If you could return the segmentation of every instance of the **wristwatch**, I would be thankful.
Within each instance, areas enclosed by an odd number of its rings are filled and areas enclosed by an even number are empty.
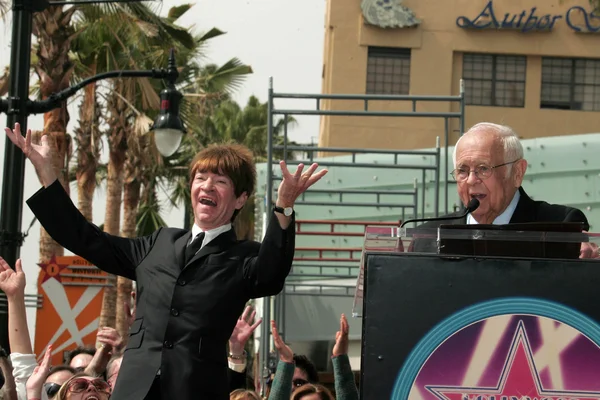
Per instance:
[[[284,207],[286,208],[275,206],[274,204],[274,211],[282,214],[287,217],[288,217],[292,215],[294,211],[292,207]]]

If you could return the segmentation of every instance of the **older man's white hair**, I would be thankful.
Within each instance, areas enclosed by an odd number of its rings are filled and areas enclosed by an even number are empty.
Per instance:
[[[486,122],[481,122],[471,127],[465,134],[472,134],[480,131],[491,132],[501,139],[504,150],[504,162],[512,162],[523,158],[523,148],[516,132],[508,126]],[[453,163],[455,169],[456,167],[456,160],[458,144],[464,136],[461,136],[454,147],[453,156]],[[513,169],[508,167],[507,174]]]

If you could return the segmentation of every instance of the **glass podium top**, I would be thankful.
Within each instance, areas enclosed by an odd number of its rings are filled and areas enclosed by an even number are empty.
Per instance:
[[[363,303],[364,277],[366,257],[368,254],[391,253],[403,253],[434,254],[452,257],[506,257],[548,259],[594,259],[600,263],[599,245],[600,241],[600,233],[592,233],[582,232],[582,225],[578,223],[524,223],[504,225],[441,225],[437,228],[401,228],[397,226],[366,226],[359,275],[357,279],[354,299],[353,316],[361,316]]]

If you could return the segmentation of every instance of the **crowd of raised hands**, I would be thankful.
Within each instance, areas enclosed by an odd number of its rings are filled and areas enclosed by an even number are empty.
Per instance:
[[[125,341],[114,328],[102,327],[97,333],[98,348],[78,348],[69,352],[63,364],[51,366],[51,358],[54,349],[49,345],[38,364],[31,343],[27,323],[25,303],[25,291],[26,279],[19,259],[13,269],[0,257],[0,289],[6,294],[8,305],[9,338],[12,352],[9,357],[0,348],[0,387],[0,399],[9,400],[108,400],[117,378],[123,356]],[[271,320],[271,329],[279,360],[275,374],[266,381],[266,400],[330,400],[335,398],[325,386],[320,385],[317,370],[307,357],[295,354],[279,335],[275,322]],[[248,305],[238,320],[229,341],[230,400],[263,400],[254,389],[253,381],[248,377],[248,360],[245,348],[257,327],[262,323],[262,319],[256,320],[256,311]],[[332,351],[336,398],[340,400],[358,400],[358,393],[348,357],[348,338],[349,330],[347,318],[342,314],[340,321],[340,328],[335,337],[335,344]],[[130,322],[135,319],[135,307],[125,303]]]
[[[284,342],[279,333],[275,321],[271,321],[271,329],[273,340],[279,359],[274,376],[270,376],[266,381],[265,399],[272,400],[359,400],[358,391],[348,356],[349,336],[349,326],[346,316],[342,314],[340,320],[340,327],[335,336],[335,343],[333,347],[331,357],[333,368],[335,392],[335,397],[327,387],[319,383],[319,375],[315,366],[306,356],[295,354],[291,348]],[[255,313],[247,308],[235,327],[246,333],[243,337],[248,338],[250,333],[260,324],[260,320],[252,324]],[[263,399],[256,391],[245,388],[239,388],[232,391],[229,400],[259,400]],[[242,349],[237,342],[233,347],[230,339],[230,351]]]
[[[114,328],[103,327],[98,330],[96,339],[99,345],[98,349],[81,347],[68,353],[64,364],[52,366],[50,361],[53,354],[52,345],[46,349],[40,363],[37,363],[30,339],[27,323],[25,303],[25,293],[26,279],[19,259],[16,263],[14,270],[0,257],[0,288],[6,295],[8,306],[8,316],[9,340],[11,347],[10,357],[0,353],[0,364],[4,381],[1,393],[4,400],[42,400],[50,399],[73,400],[108,400],[119,370],[124,346],[124,340]],[[133,314],[136,309],[129,307],[129,312]]]

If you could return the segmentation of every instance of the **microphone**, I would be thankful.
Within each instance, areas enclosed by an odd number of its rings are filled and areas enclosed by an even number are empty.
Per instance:
[[[432,218],[412,219],[406,221],[401,224],[400,228],[403,228],[407,224],[413,222],[420,222],[437,221],[450,220],[459,219],[464,217],[468,214],[473,212],[479,207],[480,203],[477,198],[472,198],[467,205],[465,211],[461,215],[455,216],[436,217]]]

